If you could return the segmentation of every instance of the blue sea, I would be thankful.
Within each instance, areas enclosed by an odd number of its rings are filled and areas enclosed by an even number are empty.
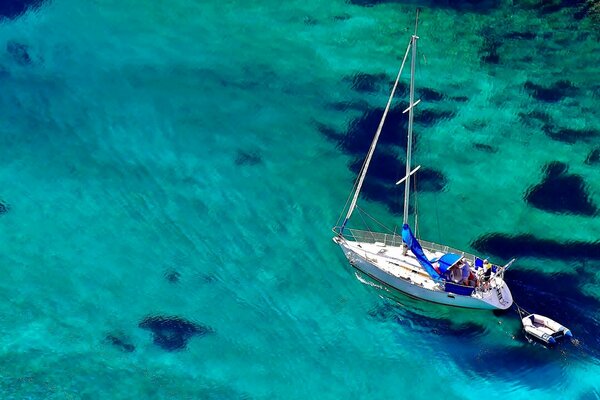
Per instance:
[[[395,1],[391,0],[274,1],[0,0],[0,399],[482,399],[600,399],[600,5],[592,0]],[[370,143],[412,31],[416,7],[421,7],[416,84],[421,103],[415,117],[414,165],[421,165],[412,202],[420,237],[480,254],[499,264],[518,258],[505,277],[519,306],[563,322],[576,338],[551,349],[525,340],[516,312],[497,313],[449,308],[407,298],[357,274],[331,239],[332,233]],[[393,186],[404,170],[407,73],[383,133],[359,206],[392,229],[401,224],[403,189]]]

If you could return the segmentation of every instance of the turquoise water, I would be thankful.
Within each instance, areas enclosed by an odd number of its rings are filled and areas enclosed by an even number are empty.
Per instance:
[[[52,0],[25,8],[19,1],[0,6],[0,214],[0,394],[3,399],[93,399],[428,398],[432,396],[529,398],[600,398],[599,280],[600,194],[598,147],[600,135],[600,50],[597,17],[581,2],[488,2],[450,7],[431,0],[422,11],[418,82],[424,102],[417,118],[415,162],[429,168],[418,196],[419,232],[423,238],[490,255],[497,262],[520,257],[506,278],[518,303],[569,325],[579,340],[551,350],[524,341],[514,312],[502,315],[424,304],[390,292],[354,274],[330,236],[355,176],[350,166],[365,154],[372,116],[385,104],[389,84],[407,43],[417,2],[259,2],[178,0],[169,2]],[[391,128],[380,149],[389,156],[375,170],[361,207],[392,227],[400,222],[395,208],[403,195],[384,186],[402,173],[400,134]],[[162,325],[149,317],[171,318]]]

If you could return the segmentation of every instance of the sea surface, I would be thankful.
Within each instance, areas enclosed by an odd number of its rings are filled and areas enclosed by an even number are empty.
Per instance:
[[[1,0],[0,7],[0,399],[482,399],[600,399],[600,7],[597,2],[572,0],[456,1],[299,0],[279,1]],[[448,308],[403,297],[356,273],[330,238],[368,147],[411,34],[416,8],[421,6],[416,97],[423,100],[416,111],[414,165],[420,165],[412,205],[420,237],[480,254],[499,264],[518,258],[505,276],[518,305],[550,317],[571,328],[576,338],[551,350],[525,340],[515,310],[503,313]],[[400,225],[403,191],[393,183],[404,174],[406,73],[360,199],[359,208],[392,229]]]

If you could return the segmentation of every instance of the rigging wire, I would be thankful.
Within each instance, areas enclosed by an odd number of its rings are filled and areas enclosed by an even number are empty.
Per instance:
[[[415,172],[413,180],[414,205],[414,209],[415,221],[414,225],[415,231],[415,237],[420,238],[419,234],[418,219],[418,202],[417,181],[417,175]]]
[[[353,187],[348,195],[347,199],[341,211],[335,226],[339,226],[348,205],[356,188],[358,184],[358,179],[355,179]],[[364,166],[364,161],[363,163],[363,168]]]
[[[395,231],[393,231],[381,222],[379,221],[364,210],[358,206],[357,207],[357,208],[360,212],[361,213],[365,215],[381,227],[387,231],[391,233],[395,233]]]

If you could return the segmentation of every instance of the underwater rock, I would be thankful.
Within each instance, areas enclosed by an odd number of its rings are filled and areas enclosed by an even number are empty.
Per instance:
[[[532,111],[527,113],[523,112],[519,112],[518,114],[520,121],[529,126],[537,126],[541,123],[545,125],[550,125],[552,122],[550,115],[544,112],[540,111]]]
[[[403,190],[404,186],[399,186],[395,185],[395,179],[388,181],[380,179],[368,179],[364,181],[361,193],[361,197],[371,201],[379,202],[385,205],[391,213],[397,214],[403,212]],[[419,191],[426,192],[437,192],[443,190],[446,184],[446,177],[440,172],[434,169],[422,168],[418,171],[417,186]],[[363,164],[361,160],[358,169]],[[371,167],[368,173],[371,174]]]
[[[530,81],[525,81],[524,86],[525,90],[533,97],[538,100],[551,103],[560,101],[566,97],[573,96],[576,90],[575,86],[570,82],[566,80],[560,80],[548,87],[536,84]]]
[[[359,117],[351,121],[345,136],[343,136],[339,144],[342,149],[347,153],[354,154],[365,155],[372,141],[384,111],[384,108],[370,108]],[[406,148],[406,140],[401,133],[406,131],[407,125],[407,116],[402,114],[402,111],[398,108],[389,110],[379,141],[379,145],[392,145]]]
[[[432,168],[426,167],[422,167],[416,174],[416,178],[412,178],[416,181],[417,190],[421,191],[430,192],[438,192],[443,191],[447,183],[447,179],[445,175],[440,171]]]
[[[5,202],[1,200],[0,201],[0,215],[7,213],[10,209],[10,205]]]
[[[578,141],[592,141],[597,140],[597,137],[600,136],[600,132],[590,129],[557,129],[550,125],[544,125],[543,130],[547,136],[555,140],[563,142],[572,144]]]
[[[433,7],[451,9],[460,11],[479,12],[483,13],[495,8],[501,4],[501,0],[428,0],[419,2],[421,4],[426,7]],[[380,4],[393,3],[398,3],[398,0],[346,0],[350,4],[366,7],[372,7]]]
[[[537,34],[533,32],[527,32],[529,31],[521,32],[514,31],[506,34],[504,36],[505,39],[529,40],[533,40],[533,39],[537,38]]]
[[[361,192],[361,197],[367,200],[379,202],[387,206],[389,211],[394,214],[398,214],[403,212],[403,204],[400,198],[403,192],[399,190],[393,183],[382,183],[381,181],[365,180]]]
[[[214,276],[209,274],[205,274],[201,275],[201,281],[204,283],[210,284],[216,282],[217,280],[218,279]]]
[[[513,296],[519,299],[519,304],[531,304],[553,313],[552,318],[558,321],[570,319],[581,312],[564,309],[576,305],[584,310],[589,309],[598,309],[600,305],[600,300],[593,296],[585,294],[581,291],[581,287],[586,284],[594,283],[595,272],[588,272],[584,266],[576,268],[572,273],[560,273],[546,274],[538,271],[514,269],[510,269],[510,286]],[[543,294],[543,298],[539,297]]]
[[[250,166],[259,164],[263,161],[259,153],[255,151],[250,152],[248,151],[238,150],[235,161],[235,164],[239,166],[246,165]]]
[[[492,233],[483,236],[475,240],[471,245],[475,249],[482,253],[501,258],[507,260],[512,257],[527,257],[550,258],[558,260],[570,261],[587,259],[592,260],[600,260],[600,242],[592,242],[570,241],[562,243],[554,240],[538,238],[530,234],[510,235],[499,233]]]
[[[334,21],[343,21],[347,20],[351,18],[351,15],[346,13],[343,14],[335,15],[333,18]]]
[[[367,315],[379,321],[392,321],[407,328],[414,329],[415,325],[430,333],[441,336],[451,336],[465,338],[480,336],[485,333],[485,328],[478,324],[469,322],[457,324],[451,320],[444,318],[436,318],[430,317],[411,311],[406,308],[396,304],[386,302],[369,311]]]
[[[426,126],[432,126],[444,120],[452,119],[456,114],[452,111],[443,110],[427,109],[419,109],[417,108],[415,112],[415,124]]]
[[[453,101],[460,102],[466,102],[470,99],[466,96],[455,96],[451,98]]]
[[[194,336],[203,336],[214,332],[210,327],[197,324],[176,316],[148,316],[138,326],[143,329],[150,330],[153,334],[153,342],[164,350],[173,351],[184,349],[187,345],[188,340]]]
[[[582,394],[581,393],[577,399],[578,400],[598,400],[600,397],[600,391],[596,389],[597,390],[592,389],[587,391]]]
[[[31,64],[31,58],[28,52],[28,46],[18,42],[14,41],[8,41],[6,45],[6,50],[18,64],[23,66]]]
[[[546,274],[539,271],[512,269],[507,272],[507,277],[513,297],[518,300],[520,306],[532,312],[538,311],[563,324],[573,331],[576,338],[583,342],[587,343],[587,351],[597,358],[600,353],[600,338],[597,333],[600,329],[600,322],[586,310],[597,310],[600,306],[600,300],[593,296],[583,293],[582,286],[590,284],[597,284],[595,273],[597,266],[593,263],[583,262],[579,267],[575,267],[573,273],[562,273]]]
[[[488,153],[496,153],[498,149],[490,145],[485,144],[481,143],[473,143],[472,145],[475,149]]]
[[[549,164],[545,168],[546,176],[541,183],[530,188],[525,195],[525,199],[528,204],[545,211],[556,213],[569,213],[592,216],[596,213],[597,209],[592,203],[586,191],[586,186],[584,180],[579,175],[567,174],[567,166],[559,162],[554,162]]]
[[[422,88],[417,90],[418,92],[418,96],[421,100],[426,101],[439,101],[444,99],[444,95],[441,93],[433,89],[429,88]]]
[[[359,72],[354,75],[350,77],[345,77],[343,81],[351,82],[352,89],[358,92],[375,92],[381,89],[385,85],[389,84],[389,79],[386,74],[381,73],[377,74],[371,74]],[[399,83],[398,93],[407,92],[407,85],[403,83]]]
[[[489,37],[485,37],[483,45],[481,51],[480,50],[481,55],[480,60],[485,63],[492,64],[499,64],[500,60],[500,57],[498,53],[498,50],[502,43],[496,39]]]
[[[129,353],[135,351],[135,345],[131,344],[127,338],[120,335],[113,334],[109,334],[104,338],[108,343],[114,346],[123,352]]]
[[[519,385],[521,387],[542,390],[551,390],[560,384],[560,380],[550,380],[540,379],[540,374],[548,374],[552,376],[560,376],[562,372],[560,364],[556,362],[555,353],[547,351],[540,351],[537,347],[526,344],[524,336],[520,333],[514,332],[518,339],[523,342],[523,346],[509,345],[486,345],[461,348],[462,353],[451,352],[460,370],[471,371],[484,380],[499,380]]]
[[[168,282],[174,284],[179,282],[181,275],[178,271],[174,270],[169,270],[165,272],[164,277]]]
[[[600,148],[596,148],[591,151],[588,155],[585,161],[586,165],[597,165],[600,161]]]
[[[326,125],[322,123],[314,121],[316,122],[314,122],[319,132],[324,135],[327,139],[337,142],[341,142],[344,138],[344,134],[337,131],[333,128]]]
[[[372,158],[368,173],[370,178],[379,180],[383,183],[390,183],[392,187],[396,187],[395,183],[405,175],[405,161],[397,158],[389,152],[381,151],[379,153],[375,153]],[[435,169],[426,167],[422,167],[416,174],[417,189],[420,191],[439,192],[446,186],[447,180],[443,173]],[[364,161],[362,158],[357,158],[350,166],[350,170],[358,175]]]
[[[0,23],[3,18],[14,19],[20,16],[30,9],[34,9],[39,7],[43,2],[45,0],[0,0]]]
[[[368,150],[383,114],[384,108],[373,108],[369,107],[363,112],[361,116],[353,119],[350,123],[345,135],[336,132],[332,129],[322,125],[318,126],[320,131],[329,138],[337,141],[341,149],[346,153],[364,156]],[[397,146],[406,150],[406,140],[405,133],[407,129],[408,120],[407,115],[402,113],[403,107],[397,107],[388,111],[385,126],[384,124],[378,144],[379,147],[390,146]],[[424,126],[431,126],[437,123],[454,117],[455,113],[451,111],[430,109],[417,109],[415,113],[415,123]],[[418,132],[415,132],[413,138],[413,146],[418,147]]]
[[[583,18],[579,15],[574,15],[579,13],[583,10],[581,9],[586,7],[587,0],[539,0],[533,5],[537,10],[540,15],[544,15],[559,12],[565,9],[570,8],[576,8],[578,11],[573,15],[578,19]]]
[[[380,151],[373,154],[368,173],[370,178],[378,179],[387,182],[394,183],[404,176],[405,170],[404,161],[399,159],[392,153],[384,151]],[[364,162],[364,158],[356,158],[350,165],[349,169],[357,175],[358,175]]]
[[[318,24],[318,20],[310,16],[305,16],[303,19],[303,23],[306,25],[313,26]]]
[[[334,110],[341,111],[354,110],[363,112],[367,111],[370,107],[368,102],[364,100],[354,100],[350,101],[346,101],[333,103],[331,106]]]

